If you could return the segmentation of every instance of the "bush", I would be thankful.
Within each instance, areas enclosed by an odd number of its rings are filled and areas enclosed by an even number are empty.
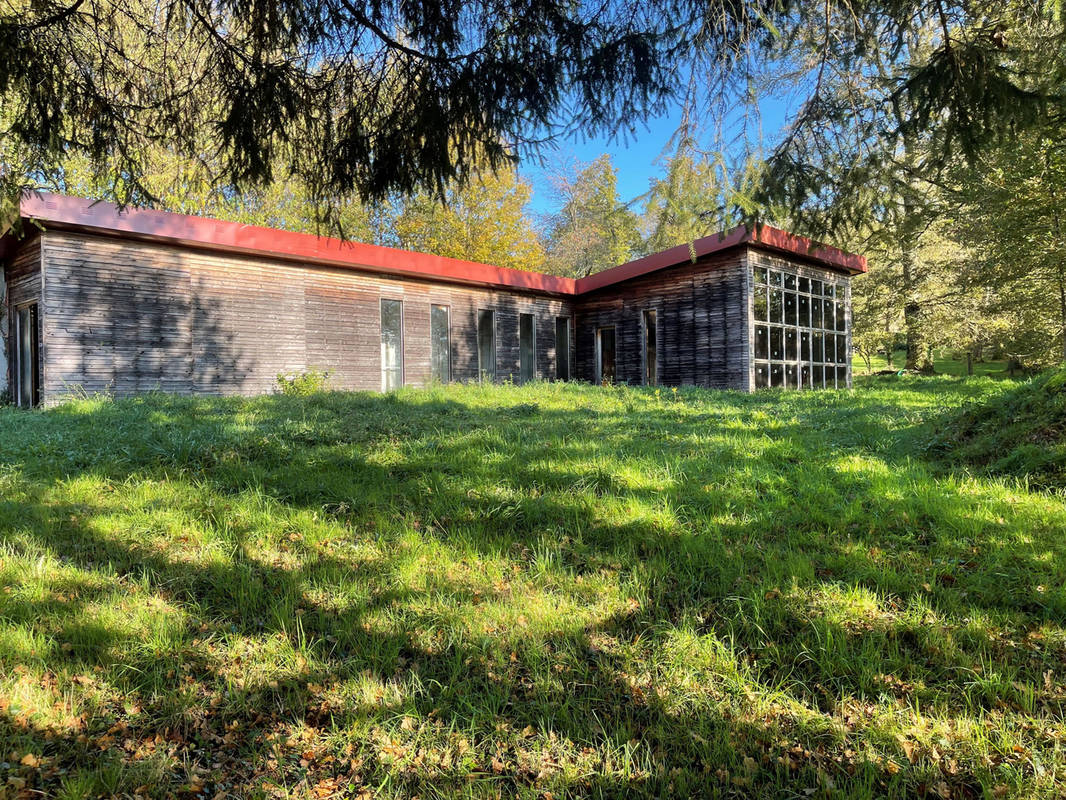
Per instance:
[[[313,395],[327,390],[331,371],[312,368],[302,372],[289,374],[279,373],[277,377],[278,390],[282,395],[302,397]]]

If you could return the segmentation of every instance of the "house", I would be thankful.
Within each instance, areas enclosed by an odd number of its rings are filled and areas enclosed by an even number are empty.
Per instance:
[[[380,390],[450,381],[565,380],[675,386],[686,385],[751,390],[762,387],[844,387],[850,385],[850,277],[865,271],[865,259],[764,225],[697,240],[578,280],[375,246],[152,210],[126,209],[62,195],[32,194],[21,202],[22,226],[0,240],[5,377],[13,400],[20,406],[48,405],[75,390],[125,395],[149,390],[212,394],[253,394],[273,391],[278,374],[316,368],[330,371],[334,388]]]

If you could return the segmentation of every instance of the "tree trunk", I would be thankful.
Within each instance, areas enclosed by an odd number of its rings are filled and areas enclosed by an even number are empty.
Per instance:
[[[915,262],[913,249],[914,243],[906,240],[902,245],[903,291],[905,300],[904,311],[904,328],[906,339],[906,369],[917,371],[931,371],[931,365],[927,357],[927,346],[924,340],[921,305],[917,298],[917,266]]]
[[[1058,283],[1060,299],[1060,317],[1062,345],[1062,361],[1066,364],[1066,277],[1064,279],[1063,268],[1061,264],[1058,271]]]

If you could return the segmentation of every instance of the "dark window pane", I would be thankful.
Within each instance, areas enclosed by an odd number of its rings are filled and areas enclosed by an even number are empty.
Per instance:
[[[797,367],[793,364],[785,364],[785,379],[787,388],[797,388]]]
[[[822,328],[822,300],[816,297],[811,300],[811,328]]]
[[[519,350],[520,359],[519,382],[523,383],[532,380],[535,376],[535,319],[533,314],[524,313],[519,315]]]
[[[802,330],[800,336],[801,336],[800,359],[805,362],[809,362],[811,359],[811,333],[807,330]]]
[[[381,299],[380,306],[381,351],[382,387],[386,391],[398,388],[403,385],[403,360],[402,301],[386,299]]]
[[[478,312],[478,342],[479,364],[479,376],[482,381],[494,381],[496,374],[496,350],[494,312],[490,310],[483,310]]]
[[[831,298],[835,296],[835,285],[831,283],[826,282],[824,285],[824,295]]]
[[[753,302],[753,307],[754,319],[758,321],[767,321],[768,317],[768,310],[767,289],[761,286],[757,286],[754,291]]]
[[[754,283],[765,285],[767,282],[767,269],[762,267],[754,267],[753,270]]]
[[[758,324],[755,328],[755,357],[758,359],[769,359],[768,339],[769,335],[767,326]]]
[[[765,363],[756,363],[755,368],[755,384],[756,388],[766,388],[769,384],[769,366]]]
[[[798,291],[805,293],[809,293],[810,289],[810,280],[805,277],[800,277],[798,280]]]
[[[770,285],[773,286],[780,287],[782,284],[782,273],[778,271],[774,270],[769,272],[770,281]]]
[[[783,365],[779,364],[771,364],[771,385],[774,387],[780,387],[783,385],[784,379]]]
[[[797,359],[797,330],[788,327],[785,331],[785,359],[791,361]]]
[[[811,367],[805,364],[801,365],[800,372],[801,387],[807,389],[811,388]]]
[[[821,295],[823,287],[821,281],[811,279],[811,293],[814,295]]]
[[[799,295],[797,299],[798,307],[798,325],[805,327],[810,327],[810,307],[811,303],[810,298],[806,295]]]
[[[770,327],[770,358],[773,360],[781,360],[783,357],[783,342],[782,329],[779,327]]]
[[[792,325],[797,325],[797,299],[795,294],[787,291],[784,296],[784,301],[785,311],[784,318],[785,324]]]
[[[823,334],[816,330],[812,335],[812,350],[811,361],[815,363],[823,362]]]
[[[824,387],[823,379],[823,369],[821,365],[812,365],[811,370],[811,380],[812,388],[819,389]]]
[[[846,316],[845,312],[846,310],[844,302],[839,299],[836,305],[836,330],[839,332],[846,332]]]
[[[449,307],[441,305],[431,305],[431,367],[433,380],[440,383],[448,383],[450,379],[450,340]]]
[[[847,388],[847,367],[837,367],[836,371],[837,379],[837,388]]]
[[[770,321],[780,323],[783,321],[783,304],[782,291],[778,289],[772,289],[770,292]]]
[[[556,380],[570,380],[570,320],[566,317],[556,317]]]
[[[845,334],[836,334],[837,348],[837,363],[843,364],[847,364],[847,339]]]
[[[790,273],[786,273],[784,277],[784,288],[787,290],[795,291],[796,287],[796,276]]]

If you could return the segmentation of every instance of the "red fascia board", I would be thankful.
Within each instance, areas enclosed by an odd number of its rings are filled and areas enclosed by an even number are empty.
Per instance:
[[[43,225],[246,255],[262,255],[292,261],[434,280],[569,296],[580,295],[653,272],[693,261],[719,251],[746,244],[806,258],[832,268],[856,274],[867,272],[866,259],[766,225],[757,226],[754,236],[744,226],[641,258],[602,272],[577,280],[404,250],[156,210],[129,208],[120,211],[114,204],[48,193],[29,193],[21,201],[21,217]]]
[[[851,275],[867,273],[867,261],[865,257],[847,252],[834,247],[816,242],[808,238],[766,225],[758,225],[755,236],[750,239],[751,243],[792,255],[796,255],[810,259],[826,266],[847,272]]]
[[[23,218],[41,223],[44,227],[53,226],[241,254],[264,255],[292,261],[493,287],[509,288],[560,295],[573,295],[574,279],[498,267],[485,264],[373,245],[169,212],[135,208],[118,209],[114,204],[55,194],[31,193],[23,198],[20,211]]]
[[[753,236],[745,226],[739,226],[731,231],[702,238],[690,244],[680,245],[577,280],[576,293],[582,294],[684,263],[692,262],[719,251],[746,244],[808,258],[828,267],[843,270],[853,275],[867,272],[865,257],[848,253],[833,247],[816,243],[807,238],[765,225],[758,225]]]

